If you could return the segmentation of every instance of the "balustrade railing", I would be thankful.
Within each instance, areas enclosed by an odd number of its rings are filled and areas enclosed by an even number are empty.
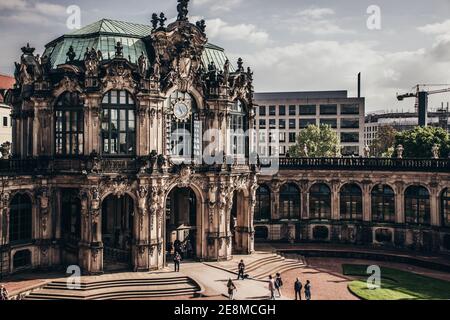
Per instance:
[[[450,172],[450,159],[407,159],[385,158],[260,158],[261,167],[268,167],[277,168],[280,170],[348,170],[371,171],[407,171],[430,172]],[[87,157],[72,158],[68,159],[44,157],[21,159],[0,159],[0,175],[8,175],[12,176],[16,175],[57,174],[87,174],[92,172],[97,173],[136,173],[149,168],[146,163],[144,158],[124,159],[95,159]],[[202,172],[219,171],[223,169],[220,165],[192,164],[195,172]],[[229,170],[248,167],[248,160],[242,163],[236,161],[232,164],[227,166]]]
[[[262,166],[266,167],[271,165],[272,167],[277,166],[281,170],[309,169],[322,170],[345,170],[386,171],[409,171],[450,172],[450,159],[408,159],[386,158],[291,158],[267,159],[261,159]]]

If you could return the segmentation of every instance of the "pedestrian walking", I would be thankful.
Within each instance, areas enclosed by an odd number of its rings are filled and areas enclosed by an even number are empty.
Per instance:
[[[304,287],[305,295],[305,299],[307,300],[311,300],[311,285],[309,280],[307,280],[305,285]]]
[[[0,290],[0,300],[9,300],[9,294],[5,286],[3,285],[1,285]]]
[[[270,300],[275,300],[275,294],[274,296],[275,289],[275,285],[274,280],[272,276],[273,275],[269,275],[269,288],[268,286],[270,293]]]
[[[298,278],[296,278],[296,280],[294,284],[295,298],[295,300],[302,300],[301,294],[302,284]]]
[[[239,280],[241,277],[243,281],[245,278],[245,265],[243,260],[240,260],[239,264],[238,265],[238,276],[237,280]]]
[[[174,270],[175,272],[179,272],[180,268],[181,254],[180,256],[179,252],[175,252],[174,259],[173,257],[174,263]]]
[[[233,300],[234,296],[234,293],[237,289],[233,282],[232,281],[230,277],[227,284],[228,292],[228,294],[229,300]]]
[[[283,283],[280,273],[278,273],[276,274],[275,283],[275,289],[277,290],[279,298],[280,296],[281,298],[281,289],[283,285]]]

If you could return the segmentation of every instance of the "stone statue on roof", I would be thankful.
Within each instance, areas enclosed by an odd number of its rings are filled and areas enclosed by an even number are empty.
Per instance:
[[[187,21],[188,7],[189,0],[178,0],[177,11],[178,11],[178,15],[177,20],[180,21]]]
[[[138,59],[139,72],[142,77],[146,78],[148,66],[148,60],[146,56],[142,50],[140,57]]]

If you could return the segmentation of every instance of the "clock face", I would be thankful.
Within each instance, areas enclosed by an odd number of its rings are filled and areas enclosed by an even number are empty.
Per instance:
[[[183,102],[179,102],[175,104],[173,108],[173,112],[175,117],[180,120],[184,120],[188,118],[189,116],[190,111],[188,106],[184,103]]]

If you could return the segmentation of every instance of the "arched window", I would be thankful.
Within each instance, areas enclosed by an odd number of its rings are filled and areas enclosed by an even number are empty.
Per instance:
[[[291,183],[285,184],[280,188],[279,204],[280,212],[280,219],[296,219],[300,218],[300,193],[299,188],[295,185]]]
[[[115,156],[126,155],[134,155],[136,151],[135,108],[135,104],[131,94],[126,91],[112,90],[105,94],[102,101],[101,126],[102,148],[102,153],[105,155]]]
[[[243,104],[240,100],[236,100],[233,105],[231,109],[229,121],[230,147],[229,153],[234,156],[241,157],[246,157],[247,153],[248,138],[246,136],[246,132],[248,128],[246,117],[245,108]]]
[[[62,234],[65,241],[70,242],[77,244],[80,239],[81,235],[81,207],[80,200],[78,196],[78,189],[63,189],[62,192],[61,210]]]
[[[340,195],[340,216],[342,220],[362,220],[362,192],[359,186],[355,184],[346,184],[341,188]]]
[[[429,225],[430,223],[430,201],[429,194],[428,190],[424,187],[420,186],[411,186],[406,189],[405,194],[405,220],[407,223]]]
[[[327,185],[322,183],[312,185],[309,192],[309,217],[312,219],[331,219],[331,190]]]
[[[447,188],[442,192],[441,197],[441,208],[440,206],[441,212],[442,226],[450,227],[450,190]]]
[[[378,185],[373,188],[371,195],[372,215],[372,221],[377,222],[395,222],[395,197],[394,192],[390,186],[386,185]]]
[[[65,92],[58,98],[55,108],[55,151],[56,155],[67,156],[74,156],[83,154],[84,136],[84,117],[83,104],[79,97],[78,93]]]
[[[18,242],[24,242],[32,240],[32,204],[30,199],[28,195],[22,194],[17,194],[12,198],[10,205],[10,216],[9,237],[11,243]]]
[[[189,159],[196,158],[200,158],[202,154],[202,131],[201,122],[199,118],[197,106],[195,99],[188,93],[184,93],[179,91],[174,91],[168,99],[166,107],[168,114],[166,119],[167,137],[167,149],[172,158]]]
[[[271,216],[271,197],[269,188],[266,186],[262,185],[257,189],[256,194],[256,202],[254,218],[256,220],[270,220]]]

